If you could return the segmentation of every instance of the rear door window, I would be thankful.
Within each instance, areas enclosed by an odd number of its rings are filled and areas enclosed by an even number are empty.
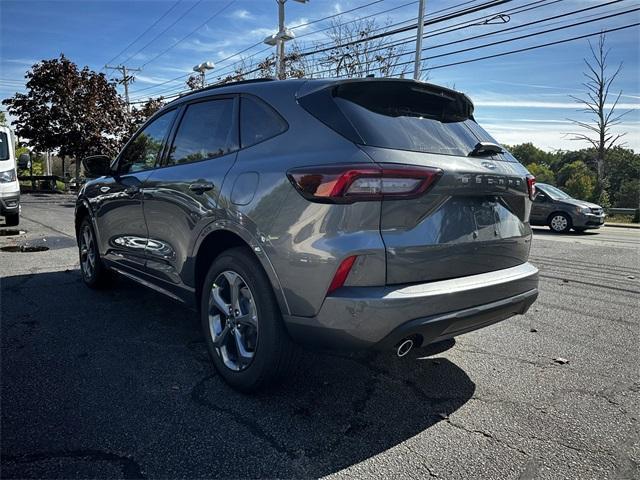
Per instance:
[[[238,149],[237,128],[234,121],[234,99],[230,98],[219,99],[204,101],[188,105],[177,130],[167,161],[169,165],[183,164],[207,159],[211,159],[225,155]]]
[[[264,102],[254,97],[244,95],[241,99],[240,120],[240,124],[241,144],[243,149],[274,137],[282,133],[287,130],[288,126],[282,117],[271,107]]]

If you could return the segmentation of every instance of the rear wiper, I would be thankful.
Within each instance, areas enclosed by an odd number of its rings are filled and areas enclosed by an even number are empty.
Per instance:
[[[480,156],[505,153],[501,146],[492,142],[480,142],[475,145],[473,150],[467,156]]]

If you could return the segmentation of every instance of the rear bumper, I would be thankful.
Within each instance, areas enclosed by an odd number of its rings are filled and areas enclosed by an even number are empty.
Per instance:
[[[13,193],[4,193],[0,194],[0,215],[14,214],[19,212],[20,191]]]
[[[486,326],[527,311],[538,295],[538,270],[528,262],[516,267],[460,278],[415,285],[383,287],[347,287],[326,298],[318,315],[311,317],[288,316],[284,317],[291,336],[300,343],[334,349],[388,348],[409,336],[418,336],[423,345],[455,336]]]

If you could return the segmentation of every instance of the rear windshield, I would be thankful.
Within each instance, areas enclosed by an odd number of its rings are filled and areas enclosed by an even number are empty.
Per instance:
[[[446,155],[467,156],[479,142],[497,143],[488,133],[473,120],[473,105],[464,95],[436,86],[416,84],[412,82],[382,82],[357,82],[338,85],[321,100],[320,93],[312,93],[307,97],[319,97],[315,99],[302,98],[301,105],[321,120],[346,137],[358,143],[371,146]],[[493,157],[500,160],[515,161],[511,154],[506,153]],[[331,103],[337,111],[333,115],[329,111]]]
[[[445,122],[432,118],[425,117],[406,109],[402,111],[375,112],[353,102],[340,98],[334,99],[341,110],[351,121],[354,127],[367,145],[379,147],[451,155],[466,155],[471,152],[480,140],[474,133],[469,124],[475,124],[471,119],[460,121]]]
[[[7,136],[5,132],[0,132],[0,160],[7,160],[10,158],[9,153],[9,144]]]

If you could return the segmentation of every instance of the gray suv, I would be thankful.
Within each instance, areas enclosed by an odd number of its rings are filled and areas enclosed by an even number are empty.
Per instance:
[[[541,183],[537,186],[537,192],[531,212],[530,225],[549,226],[551,230],[557,233],[566,233],[571,229],[582,233],[587,230],[600,228],[604,223],[605,216],[604,209],[598,205],[573,198],[565,192],[551,185]]]
[[[229,384],[243,391],[254,391],[286,375],[297,343],[333,349],[394,348],[401,357],[414,347],[450,338],[526,312],[538,295],[538,270],[527,262],[532,238],[529,220],[536,181],[473,120],[473,104],[463,93],[411,80],[372,79],[249,81],[195,91],[168,104],[143,125],[113,162],[101,155],[85,159],[85,167],[93,178],[79,192],[75,217],[82,275],[89,288],[105,285],[112,270],[199,310],[204,334],[214,366]]]

